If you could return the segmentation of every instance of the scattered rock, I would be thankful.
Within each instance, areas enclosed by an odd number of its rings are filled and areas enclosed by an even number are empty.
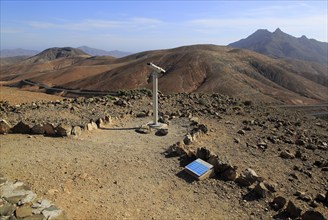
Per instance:
[[[66,136],[72,135],[71,134],[72,127],[69,125],[65,124],[61,124],[57,126],[56,129],[56,134],[63,137]]]
[[[48,123],[47,123],[43,125],[43,128],[46,135],[48,135],[52,136],[56,135],[56,131],[54,126],[52,124]]]
[[[224,157],[218,157],[216,170],[215,170],[218,175],[219,173],[219,175],[226,170],[230,168],[234,168],[231,164],[227,156],[222,156]]]
[[[236,133],[243,135],[245,135],[246,131],[245,133],[245,130],[238,130],[238,132]]]
[[[271,207],[276,211],[283,209],[287,202],[287,199],[285,197],[281,196],[276,196],[273,200],[271,204]]]
[[[71,132],[72,135],[79,136],[82,134],[82,130],[80,126],[74,126]]]
[[[38,125],[34,125],[31,129],[31,133],[34,134],[44,134],[45,132],[45,131],[42,125],[40,124],[36,124]]]
[[[16,209],[16,207],[15,206],[8,203],[5,204],[1,206],[0,207],[0,217],[5,216],[11,216],[14,212]]]
[[[149,134],[151,132],[151,128],[147,125],[142,125],[142,126],[136,129],[135,131],[138,133],[145,134]]]
[[[194,141],[193,137],[189,134],[188,134],[184,137],[183,141],[185,145],[189,145]]]
[[[295,155],[286,150],[285,150],[280,153],[280,157],[286,159],[294,159],[295,157]]]
[[[278,191],[278,184],[271,181],[265,180],[263,182],[265,186],[270,192],[274,193]]]
[[[55,206],[50,206],[50,207],[43,210],[42,213],[46,218],[47,219],[51,220],[52,219],[66,219],[66,217],[64,217],[64,215],[63,211],[59,209]]]
[[[112,123],[112,119],[111,116],[106,115],[104,118],[105,125],[106,124],[111,124]]]
[[[220,176],[225,180],[228,181],[232,181],[236,180],[237,176],[238,176],[237,172],[237,168],[235,167],[230,167],[224,171],[221,174],[220,172]]]
[[[295,141],[296,146],[297,145],[304,146],[305,145],[305,141],[300,139],[299,139]]]
[[[267,143],[263,141],[261,141],[256,145],[260,148],[265,149],[267,148]]]
[[[90,120],[90,125],[91,123],[92,130],[97,130],[98,129],[98,125],[92,120]]]
[[[17,124],[11,129],[13,133],[29,134],[30,132],[30,126],[21,121]]]
[[[325,196],[323,193],[321,193],[317,194],[317,196],[315,198],[316,201],[321,202],[325,202],[326,197]]]
[[[211,154],[210,150],[209,150],[204,147],[199,147],[201,148],[197,148],[196,153],[196,157],[201,159],[205,161],[206,161],[210,158]]]
[[[240,144],[240,139],[238,138],[234,138],[234,142],[238,144],[239,142]]]
[[[295,205],[294,202],[293,202],[290,200],[287,205],[286,210],[287,214],[292,218],[297,218],[301,216],[302,210],[300,207]]]
[[[204,133],[205,134],[209,133],[208,132],[208,129],[206,125],[202,124],[199,124],[198,127],[198,129]]]
[[[263,182],[258,182],[258,183],[253,190],[254,190],[255,193],[262,198],[266,198],[270,196],[271,194],[271,193],[267,188]]]
[[[237,183],[243,186],[249,186],[256,182],[259,178],[259,177],[254,170],[253,170],[249,168],[246,169],[246,170],[242,172],[238,178],[236,180]]]
[[[318,211],[311,210],[307,210],[309,211],[304,212],[301,217],[302,219],[303,220],[326,220],[326,219],[323,215],[323,214]]]
[[[4,134],[9,133],[11,126],[6,120],[0,120],[0,134]]]
[[[136,114],[136,117],[139,118],[143,118],[148,116],[148,114],[147,113],[143,111],[144,112],[140,112]]]
[[[114,104],[122,107],[127,107],[128,105],[128,103],[124,100],[120,99],[116,101],[115,100]]]
[[[0,198],[0,219],[5,219],[14,220],[18,219],[31,220],[58,219],[67,219],[65,213],[54,206],[52,206],[51,202],[47,200],[37,200],[37,195],[33,192],[29,190],[31,189],[22,182],[18,181],[14,182],[10,181],[7,181],[0,186]],[[3,176],[0,174],[1,178]]]
[[[155,135],[160,136],[166,136],[168,133],[168,129],[162,128],[158,130],[157,130],[155,134]]]
[[[95,123],[96,123],[98,129],[99,128],[104,127],[105,123],[103,119],[102,118],[98,118],[100,119],[97,119]]]
[[[25,204],[25,205],[18,207],[15,212],[16,216],[16,217],[21,218],[32,216],[32,209],[30,205],[29,204]]]

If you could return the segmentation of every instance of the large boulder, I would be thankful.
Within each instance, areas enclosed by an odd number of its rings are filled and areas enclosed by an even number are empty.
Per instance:
[[[11,125],[5,120],[1,119],[3,120],[0,120],[0,134],[5,134],[10,132]]]

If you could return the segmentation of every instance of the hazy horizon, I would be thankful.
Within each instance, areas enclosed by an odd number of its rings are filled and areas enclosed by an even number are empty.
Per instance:
[[[309,38],[324,42],[328,42],[328,24],[327,1],[153,1],[22,1],[1,1],[1,49],[14,49],[19,48],[42,51],[47,48],[68,46],[77,47],[85,45],[90,47],[109,51],[116,50],[131,52],[172,48],[186,45],[201,44],[207,44],[226,45],[246,37],[259,29],[268,29],[271,33],[278,27],[284,32],[297,37],[304,35]]]

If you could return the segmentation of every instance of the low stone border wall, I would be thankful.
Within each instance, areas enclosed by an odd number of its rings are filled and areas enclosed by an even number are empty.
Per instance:
[[[38,124],[31,126],[27,124],[22,121],[18,122],[15,126],[11,126],[6,120],[0,120],[0,134],[16,133],[21,134],[47,135],[50,136],[58,136],[63,137],[71,135],[77,136],[81,135],[82,131],[89,131],[97,129],[101,127],[112,123],[112,119],[110,116],[106,116],[98,119],[96,121],[92,120],[84,125],[78,125],[60,124],[56,126],[50,123]]]

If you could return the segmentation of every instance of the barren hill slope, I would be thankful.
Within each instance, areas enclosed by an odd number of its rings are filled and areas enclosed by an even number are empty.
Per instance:
[[[151,71],[145,63],[152,62],[164,68],[166,72],[159,80],[159,87],[161,91],[166,93],[177,92],[198,92],[211,93],[215,92],[255,100],[270,102],[305,103],[328,101],[328,67],[315,63],[275,59],[250,51],[212,45],[194,45],[165,50],[161,50],[142,52],[118,59],[107,57],[91,57],[85,58],[80,56],[69,58],[60,58],[49,61],[26,65],[22,63],[13,67],[5,68],[1,71],[2,80],[16,80],[29,79],[36,82],[45,83],[51,86],[60,86],[65,88],[94,90],[99,91],[108,91],[138,88],[151,88]]]

